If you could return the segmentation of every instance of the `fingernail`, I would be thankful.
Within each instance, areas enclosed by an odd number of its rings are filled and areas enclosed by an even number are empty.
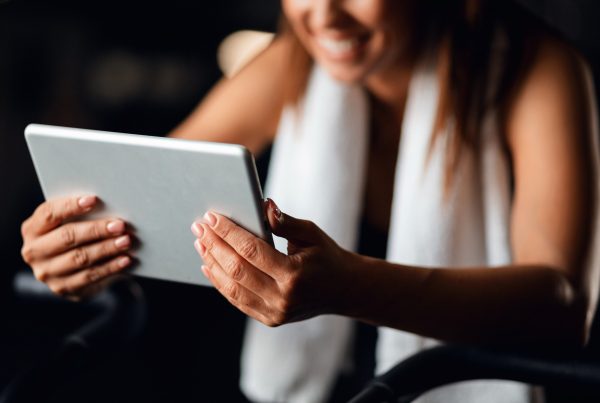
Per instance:
[[[194,222],[191,227],[191,230],[193,233],[197,238],[201,238],[203,234],[204,231],[200,223],[196,222]]]
[[[200,243],[199,239],[196,239],[194,243],[194,246],[197,252],[202,256],[203,256],[205,251],[205,247]]]
[[[275,216],[278,221],[281,222],[283,218],[282,216],[282,212],[281,211],[273,200],[269,198],[268,201],[271,208],[272,209]]]
[[[201,268],[201,270],[204,275],[204,276],[208,278],[209,276],[209,270],[207,266],[206,265],[202,265]]]
[[[87,208],[92,206],[94,205],[96,201],[96,197],[92,195],[88,196],[86,196],[79,198],[78,203],[79,206],[83,208]]]
[[[216,223],[217,220],[215,215],[214,214],[210,212],[206,212],[204,215],[204,219],[209,226],[213,227]]]
[[[114,241],[115,246],[118,248],[124,248],[129,246],[131,242],[130,239],[129,235],[125,235],[118,238]]]
[[[117,234],[123,232],[125,228],[125,225],[123,221],[119,220],[113,220],[115,221],[110,221],[107,225],[107,229],[110,233]]]
[[[118,264],[119,268],[123,268],[129,265],[131,261],[131,258],[128,256],[123,256],[117,260],[117,266]]]

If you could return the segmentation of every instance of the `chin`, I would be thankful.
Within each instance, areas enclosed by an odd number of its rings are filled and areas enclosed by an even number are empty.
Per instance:
[[[364,82],[366,78],[367,74],[367,70],[359,67],[347,66],[333,66],[326,64],[319,64],[328,74],[330,76],[337,81],[349,84],[360,84]]]

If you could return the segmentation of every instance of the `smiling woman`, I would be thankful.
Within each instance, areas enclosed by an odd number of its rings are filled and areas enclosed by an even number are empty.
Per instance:
[[[598,135],[589,73],[581,55],[512,1],[283,0],[284,25],[272,44],[236,75],[219,83],[202,103],[171,135],[184,138],[240,143],[257,152],[274,143],[266,192],[281,208],[269,201],[265,210],[276,240],[275,249],[214,211],[191,227],[198,239],[194,245],[207,265],[201,269],[223,296],[253,319],[248,325],[242,361],[242,388],[251,400],[275,402],[325,402],[345,365],[351,338],[351,318],[380,326],[377,354],[377,370],[385,370],[396,361],[440,340],[469,343],[573,348],[585,344],[597,300],[598,252],[594,247],[598,229]],[[90,223],[65,223],[63,219],[88,212],[74,199],[45,202],[23,226],[24,256],[41,280],[55,287],[98,267],[118,253],[108,249],[96,259],[73,265],[67,258],[79,250],[90,251],[115,236],[104,230],[92,237],[59,242],[67,224],[77,233]],[[478,382],[437,389],[428,399],[433,402],[530,401],[529,387],[507,382]],[[70,288],[69,294],[84,294],[99,279]]]
[[[283,9],[294,33],[298,38],[306,51],[336,79],[348,82],[363,82],[373,73],[384,74],[405,66],[411,55],[416,52],[417,38],[414,34],[416,30],[419,7],[418,2],[362,1],[347,1],[342,8],[329,2],[307,2],[291,0],[284,0]],[[397,29],[401,25],[403,34]]]

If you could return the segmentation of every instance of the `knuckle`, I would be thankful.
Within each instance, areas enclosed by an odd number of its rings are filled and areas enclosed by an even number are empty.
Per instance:
[[[75,202],[76,203],[73,199],[69,198],[65,199],[60,202],[60,209],[59,211],[65,212],[69,212],[73,210],[73,206]]]
[[[85,279],[87,284],[96,282],[97,281],[104,276],[106,272],[106,268],[98,267],[99,268],[88,269],[85,275]]]
[[[78,248],[73,251],[72,256],[72,260],[74,264],[78,267],[88,266],[89,262],[89,256],[87,252],[84,248]]]
[[[103,237],[104,237],[105,232],[106,224],[102,222],[97,222],[93,224],[92,223],[90,230],[90,235],[92,239],[99,239]]]
[[[114,254],[117,248],[112,240],[108,240],[106,241],[101,243],[99,247],[99,255],[102,257],[106,257],[110,256]]]
[[[238,301],[240,297],[240,293],[241,293],[240,287],[236,282],[232,281],[229,281],[223,288],[223,289],[225,293],[228,297],[229,298],[234,301]]]
[[[202,238],[202,243],[206,249],[208,251],[212,251],[215,243],[214,238],[207,234]]]
[[[41,221],[45,224],[52,224],[56,222],[56,215],[51,205],[51,204],[46,202],[39,206],[37,210],[37,214],[35,215],[39,216]]]
[[[223,225],[221,220],[217,220],[217,224],[214,227],[215,231],[223,238],[225,239],[229,238],[229,237],[231,233],[231,227],[227,225]]]
[[[210,253],[205,253],[203,257],[202,255],[202,260],[206,266],[212,267],[214,265],[215,261],[213,257]],[[208,249],[207,250],[208,252]]]
[[[240,259],[234,259],[230,261],[229,261],[227,265],[227,272],[232,279],[236,281],[240,281],[244,279],[245,273],[243,265]]]
[[[76,243],[76,239],[75,232],[72,225],[66,225],[60,228],[60,236],[64,246],[69,247],[73,247]]]
[[[240,247],[240,255],[241,255],[248,260],[254,260],[258,255],[258,248],[257,243],[253,240],[248,240],[244,242],[243,242]]]

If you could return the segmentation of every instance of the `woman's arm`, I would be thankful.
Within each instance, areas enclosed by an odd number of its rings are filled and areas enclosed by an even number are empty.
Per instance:
[[[598,178],[594,177],[589,104],[580,66],[566,49],[552,44],[543,48],[515,96],[507,117],[508,137],[514,161],[515,195],[512,210],[511,232],[514,261],[510,266],[491,269],[487,267],[431,269],[398,265],[344,251],[312,223],[282,214],[271,204],[268,215],[274,234],[287,238],[290,246],[288,255],[283,255],[218,214],[208,214],[204,222],[193,225],[199,240],[196,245],[207,266],[203,270],[223,295],[244,312],[269,325],[277,325],[325,313],[335,313],[444,340],[488,344],[545,344],[582,345],[586,340],[595,304],[596,275],[584,262],[590,251],[590,242],[596,202],[594,191]]]
[[[511,220],[512,265],[492,270],[485,268],[438,270],[421,270],[405,267],[396,271],[392,265],[360,258],[358,271],[371,291],[367,308],[347,306],[348,314],[376,323],[404,329],[446,340],[492,343],[532,343],[561,341],[578,344],[585,343],[594,312],[597,277],[585,263],[590,251],[596,201],[595,189],[599,179],[594,176],[592,135],[590,102],[581,63],[573,52],[561,44],[545,43],[514,98],[506,116],[507,137],[513,160],[515,187]],[[403,312],[394,318],[384,315],[385,311]],[[353,298],[360,301],[361,293]]]
[[[285,64],[287,49],[285,36],[278,36],[273,43],[233,77],[222,79],[190,115],[169,134],[168,136],[187,139],[233,143],[245,145],[255,155],[273,140],[284,103]]]

